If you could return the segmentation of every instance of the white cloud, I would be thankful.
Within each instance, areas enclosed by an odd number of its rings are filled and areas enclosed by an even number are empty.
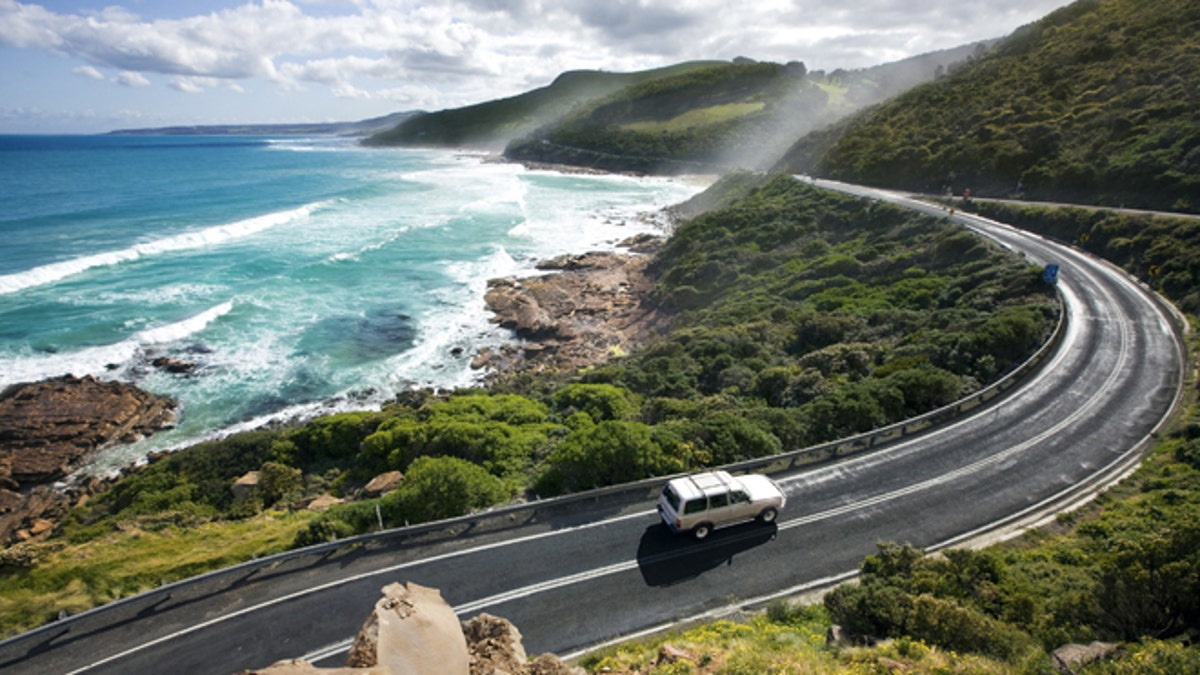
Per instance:
[[[94,80],[104,80],[105,76],[100,71],[93,67],[84,65],[74,68],[71,72]]]
[[[131,71],[122,71],[112,80],[116,83],[122,86],[137,88],[150,86],[150,82],[146,77],[139,73]]]
[[[220,82],[216,78],[197,76],[175,76],[169,79],[169,87],[184,93],[195,94],[201,93],[216,86]]]

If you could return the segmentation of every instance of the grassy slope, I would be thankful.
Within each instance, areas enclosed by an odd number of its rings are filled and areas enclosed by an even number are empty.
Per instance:
[[[977,194],[1007,194],[1019,191],[1030,197],[1197,211],[1200,207],[1200,33],[1200,6],[1190,0],[1081,0],[1015,32],[996,48],[939,81],[917,87],[843,125],[802,140],[782,162],[834,178],[909,189],[937,191],[946,186],[971,189]]]

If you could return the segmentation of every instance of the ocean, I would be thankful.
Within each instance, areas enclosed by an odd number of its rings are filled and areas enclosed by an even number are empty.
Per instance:
[[[482,374],[469,368],[476,350],[514,339],[489,321],[483,298],[488,278],[533,274],[536,261],[565,253],[610,249],[632,234],[661,231],[662,222],[644,216],[692,196],[704,186],[696,180],[541,172],[453,151],[363,148],[350,139],[329,137],[157,136],[0,136],[0,387],[71,373],[125,381],[180,400],[182,412],[176,428],[101,455],[92,471],[128,464],[152,451],[167,450],[280,420],[302,419],[344,410],[373,408],[412,387],[454,388],[478,384]],[[188,373],[170,373],[151,364],[161,356],[196,364]]]

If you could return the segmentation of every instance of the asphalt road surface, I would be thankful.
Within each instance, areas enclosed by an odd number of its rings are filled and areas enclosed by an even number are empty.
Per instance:
[[[658,522],[651,500],[608,512],[584,512],[499,533],[459,538],[428,545],[376,543],[348,551],[295,559],[246,573],[234,583],[201,582],[173,587],[171,594],[127,602],[66,619],[0,644],[0,670],[9,673],[232,673],[302,656],[327,666],[340,664],[350,640],[387,583],[409,581],[437,588],[463,619],[485,612],[512,620],[523,633],[527,652],[569,655],[608,641],[818,587],[852,575],[860,561],[884,540],[932,549],[959,544],[1034,521],[1083,498],[1132,469],[1147,441],[1176,403],[1184,360],[1171,313],[1121,271],[1065,247],[961,213],[953,218],[1025,254],[1034,264],[1060,264],[1059,284],[1069,317],[1061,348],[1035,376],[970,417],[917,437],[904,439],[867,454],[779,477],[790,503],[773,525],[748,524],[718,531],[701,543],[672,535]],[[903,196],[817,181],[823,185],[905,203]],[[907,204],[948,217],[940,206]]]

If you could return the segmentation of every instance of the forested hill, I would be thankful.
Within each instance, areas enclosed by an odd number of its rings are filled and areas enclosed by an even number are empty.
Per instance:
[[[663,68],[627,73],[614,73],[598,71],[571,71],[561,74],[549,85],[514,96],[464,107],[433,112],[407,120],[386,131],[379,132],[367,140],[367,145],[383,145],[451,147],[475,147],[500,150],[513,138],[530,133],[535,129],[558,120],[579,104],[638,83],[710,66],[720,62],[694,61]]]
[[[1200,4],[1192,0],[1081,0],[1017,31],[990,51],[943,78],[911,90],[832,129],[806,137],[790,150],[779,165],[854,182],[916,190],[969,189],[976,195],[1022,195],[1026,197],[1190,211],[1200,211]]]

